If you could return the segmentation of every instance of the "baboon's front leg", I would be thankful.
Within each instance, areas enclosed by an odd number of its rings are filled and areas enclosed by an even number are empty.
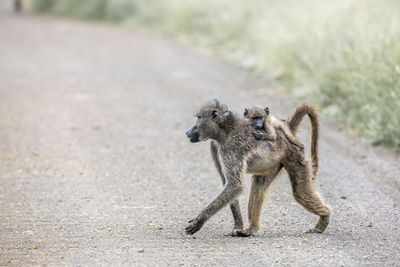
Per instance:
[[[248,237],[255,234],[259,230],[260,226],[260,218],[263,205],[265,201],[267,190],[269,186],[275,178],[283,166],[279,164],[267,175],[263,176],[257,175],[252,176],[252,183],[250,191],[249,201],[248,206],[248,211],[249,227],[244,230],[236,230],[234,236]]]
[[[243,221],[240,208],[239,201],[236,199],[230,203],[230,207],[234,220],[234,226],[233,230],[238,229],[243,229]],[[226,180],[224,174],[223,174],[221,165],[220,161],[218,157],[218,147],[215,141],[211,141],[211,155],[218,173],[220,175],[223,185],[225,185]]]
[[[242,184],[231,184],[227,183],[225,187],[215,200],[204,209],[197,217],[190,221],[188,226],[185,229],[186,233],[191,235],[195,233],[200,230],[204,223],[216,213],[225,206],[238,196],[242,191]]]
[[[239,196],[243,189],[242,182],[242,178],[244,170],[243,164],[242,160],[237,160],[232,157],[228,157],[230,161],[227,167],[226,176],[225,174],[226,180],[225,187],[215,200],[210,203],[196,218],[190,221],[188,226],[185,229],[186,233],[191,235],[195,233],[200,230],[204,223],[216,213]],[[233,164],[236,163],[236,165]]]

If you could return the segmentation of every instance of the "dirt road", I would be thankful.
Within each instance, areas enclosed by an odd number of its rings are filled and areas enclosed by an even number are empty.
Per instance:
[[[365,147],[358,139],[342,132],[336,126],[322,123],[320,152],[321,164],[319,179],[322,192],[333,211],[331,223],[324,234],[304,234],[318,220],[294,201],[287,176],[283,175],[272,187],[262,215],[263,228],[255,238],[231,238],[222,236],[231,230],[233,222],[228,207],[217,214],[194,236],[187,236],[183,230],[187,223],[218,194],[222,187],[209,155],[209,143],[190,144],[183,133],[194,123],[193,113],[198,106],[209,99],[218,98],[238,113],[252,104],[268,104],[273,114],[286,118],[296,107],[287,99],[277,96],[253,77],[219,60],[176,43],[144,33],[130,32],[111,26],[81,23],[24,15],[19,17],[4,13],[0,17],[0,265],[47,265],[51,266],[108,265],[160,266],[173,265],[261,266],[280,265],[400,265],[400,231],[399,158],[386,150]],[[246,192],[240,199],[245,218],[248,187],[250,177],[246,175]],[[308,145],[309,133],[305,126],[299,137]]]

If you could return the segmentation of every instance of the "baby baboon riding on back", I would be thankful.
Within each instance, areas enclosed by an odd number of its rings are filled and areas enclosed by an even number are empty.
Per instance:
[[[264,108],[259,106],[254,106],[248,109],[246,108],[244,113],[244,117],[249,119],[252,126],[255,130],[252,132],[256,139],[261,140],[268,140],[272,141],[276,139],[276,134],[275,129],[280,129],[288,139],[291,143],[297,146],[302,149],[304,148],[304,145],[293,135],[288,126],[285,122],[278,118],[274,116],[269,114],[269,107]],[[265,131],[258,131],[263,130]]]
[[[211,139],[211,151],[215,164],[224,184],[224,188],[217,198],[200,213],[197,217],[190,221],[185,229],[188,234],[193,234],[202,228],[204,223],[222,208],[230,203],[235,222],[235,227],[232,233],[233,236],[249,236],[255,234],[260,229],[260,216],[267,189],[282,167],[286,169],[289,175],[295,199],[307,210],[320,216],[318,223],[309,232],[323,232],[329,224],[330,209],[324,203],[314,187],[314,182],[318,167],[318,153],[317,149],[318,133],[318,123],[313,109],[308,106],[303,106],[297,109],[289,123],[290,130],[295,133],[303,117],[308,114],[312,122],[312,143],[311,154],[312,162],[304,158],[303,154],[298,152],[288,140],[280,127],[276,129],[276,138],[272,141],[255,139],[252,133],[253,129],[248,119],[238,117],[219,101],[214,100],[201,107],[197,114],[196,124],[186,132],[187,137],[194,143]],[[243,230],[243,224],[237,198],[243,190],[243,177],[245,173],[253,173],[248,207],[249,227]]]

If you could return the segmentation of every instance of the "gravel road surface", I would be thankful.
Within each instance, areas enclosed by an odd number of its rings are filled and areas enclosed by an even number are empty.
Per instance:
[[[246,107],[256,104],[269,105],[272,114],[285,118],[292,114],[296,106],[291,100],[266,87],[256,78],[212,56],[176,42],[141,32],[134,32],[103,24],[88,24],[28,15],[16,16],[3,11],[0,15],[0,266],[42,265],[57,266],[105,265],[162,266],[196,266],[346,265],[400,266],[400,183],[399,156],[380,148],[370,148],[332,123],[322,122],[320,151],[321,165],[318,180],[321,192],[332,209],[331,223],[324,234],[305,234],[317,221],[317,217],[306,211],[293,200],[289,179],[284,175],[273,184],[263,211],[262,228],[256,237],[246,238],[225,237],[234,224],[228,207],[214,217],[194,236],[185,235],[184,226],[218,194],[222,186],[209,154],[209,143],[191,144],[183,134],[195,121],[193,114],[197,107],[209,99],[218,98],[240,114]],[[243,215],[247,218],[247,200],[250,176],[246,176],[246,190],[240,199]],[[298,136],[309,146],[308,119]]]

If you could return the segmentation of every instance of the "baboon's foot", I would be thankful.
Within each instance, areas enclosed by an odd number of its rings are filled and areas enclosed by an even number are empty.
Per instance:
[[[329,223],[330,215],[330,210],[328,214],[329,215],[326,215],[320,216],[320,218],[317,224],[317,225],[313,228],[318,229],[322,232],[326,229]]]
[[[234,234],[231,236],[238,237],[247,237],[254,236],[255,234],[255,230],[251,228],[246,228],[248,229],[240,229],[234,230],[232,233]]]
[[[319,229],[315,228],[311,229],[305,232],[306,233],[322,233],[323,231]]]
[[[320,216],[320,218],[316,226],[312,229],[306,232],[307,233],[322,233],[327,227],[329,223],[329,219],[330,215],[322,215],[324,216]]]
[[[191,235],[192,235],[201,229],[205,221],[200,218],[196,218],[189,221],[189,225],[185,228],[186,234]]]
[[[224,234],[224,236],[231,237],[237,236],[236,233],[237,230],[241,230],[243,229],[243,225],[235,225],[231,232]]]
[[[237,237],[236,231],[238,230],[233,230],[230,232],[223,235],[226,237]]]

